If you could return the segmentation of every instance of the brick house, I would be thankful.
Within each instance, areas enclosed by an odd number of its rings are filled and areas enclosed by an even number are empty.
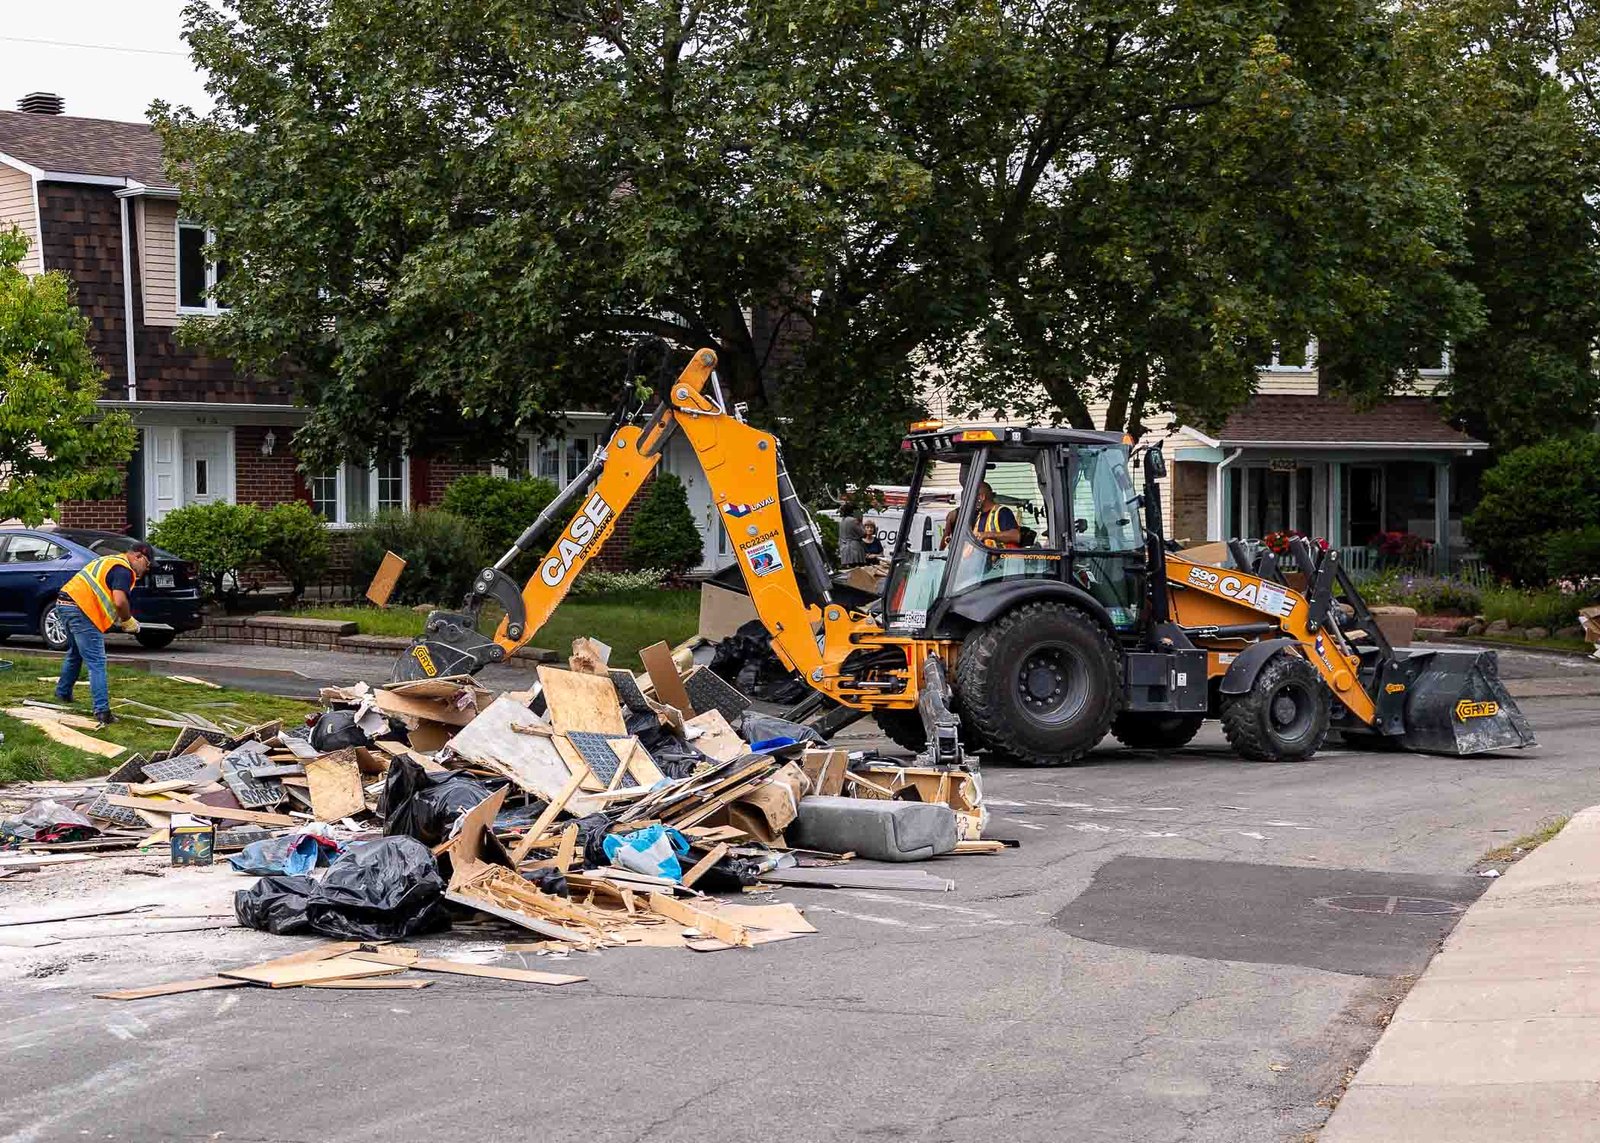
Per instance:
[[[440,457],[396,456],[369,468],[348,464],[327,472],[303,474],[289,442],[306,415],[285,378],[245,375],[230,362],[179,342],[178,326],[218,312],[206,291],[225,270],[205,260],[206,231],[185,221],[177,189],[164,173],[159,137],[145,124],[66,116],[57,96],[26,96],[19,111],[0,111],[0,227],[18,226],[30,242],[25,272],[62,271],[74,280],[79,306],[91,322],[90,343],[107,375],[100,406],[129,413],[140,435],[119,497],[62,505],[60,523],[145,534],[150,525],[175,508],[217,500],[266,506],[298,499],[312,505],[336,529],[350,526],[380,508],[436,505],[450,482],[464,473],[491,470],[488,463],[465,463]],[[608,420],[604,413],[569,413],[567,434],[556,440],[527,440],[517,467],[566,485],[601,444]],[[700,485],[698,465],[679,448],[665,459],[668,467]],[[614,566],[625,549],[627,514],[602,563]]]

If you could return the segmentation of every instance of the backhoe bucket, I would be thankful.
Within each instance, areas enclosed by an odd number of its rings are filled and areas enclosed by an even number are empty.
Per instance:
[[[1498,677],[1498,662],[1496,652],[1451,649],[1416,651],[1407,656],[1404,663],[1415,671],[1407,687],[1401,743],[1406,749],[1419,752],[1464,756],[1537,744],[1529,723]]]
[[[458,612],[436,611],[429,615],[423,633],[415,638],[394,664],[389,682],[403,682],[442,677],[474,674],[483,667],[504,660],[504,650],[500,645],[480,634],[474,627],[474,617]]]

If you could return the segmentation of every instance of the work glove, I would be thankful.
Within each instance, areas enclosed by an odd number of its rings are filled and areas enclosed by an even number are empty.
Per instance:
[[[136,618],[130,617],[128,619],[121,621],[118,625],[121,630],[132,635],[140,630],[140,624]]]

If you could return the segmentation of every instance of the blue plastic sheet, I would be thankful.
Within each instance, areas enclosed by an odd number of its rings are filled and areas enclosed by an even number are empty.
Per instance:
[[[303,831],[251,843],[240,852],[229,858],[229,863],[236,871],[254,875],[286,874],[295,875],[307,873],[321,864],[326,864],[341,851],[338,842],[310,832]]]

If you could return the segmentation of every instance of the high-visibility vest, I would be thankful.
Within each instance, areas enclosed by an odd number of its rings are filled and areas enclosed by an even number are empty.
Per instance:
[[[117,611],[107,579],[111,570],[119,566],[127,569],[137,582],[137,575],[128,559],[120,554],[94,559],[82,569],[63,587],[62,591],[86,614],[101,632],[108,631],[117,619]]]

